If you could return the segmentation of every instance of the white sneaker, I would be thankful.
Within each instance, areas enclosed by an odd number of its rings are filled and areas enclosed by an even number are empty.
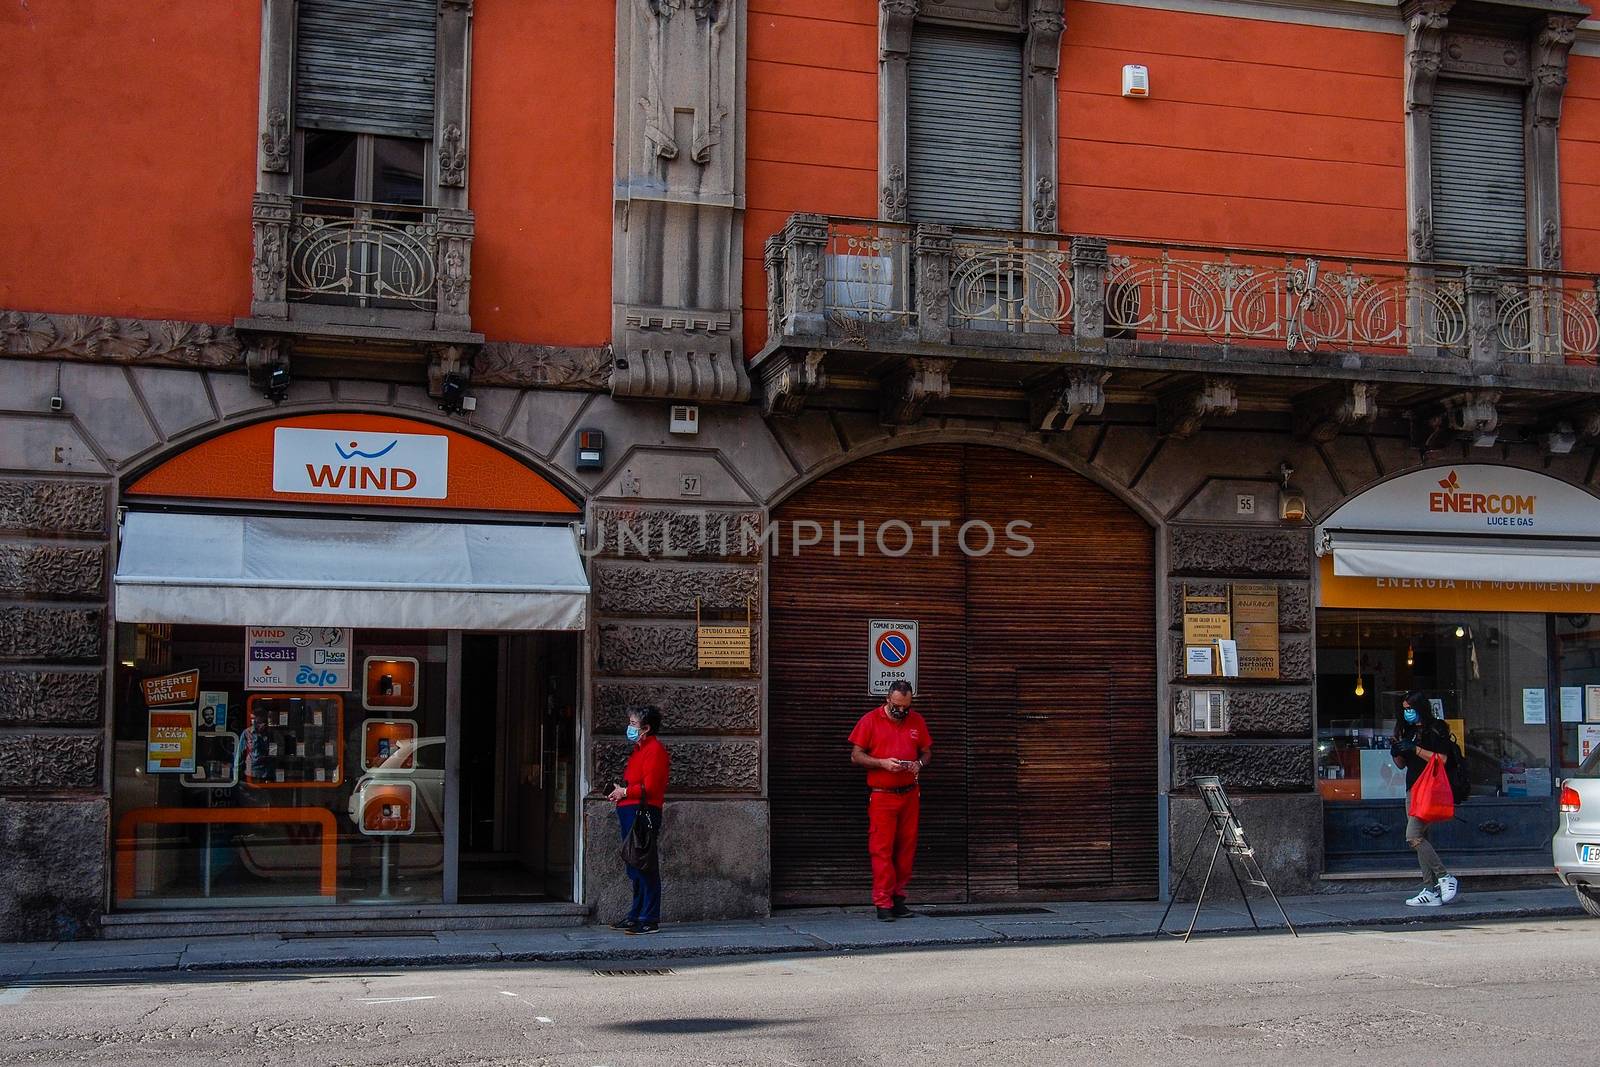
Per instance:
[[[1405,901],[1407,906],[1418,907],[1436,907],[1441,906],[1443,902],[1439,894],[1433,888],[1424,888],[1414,896]]]
[[[1442,904],[1447,904],[1455,899],[1459,890],[1458,881],[1454,876],[1446,874],[1438,881],[1438,889]]]

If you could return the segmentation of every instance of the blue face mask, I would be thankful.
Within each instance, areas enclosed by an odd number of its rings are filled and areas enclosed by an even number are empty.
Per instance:
[[[1403,710],[1404,721],[1410,724],[1416,724],[1420,717],[1417,709],[1408,707]]]
[[[631,724],[627,727],[626,734],[630,742],[638,742],[643,734],[639,725]]]

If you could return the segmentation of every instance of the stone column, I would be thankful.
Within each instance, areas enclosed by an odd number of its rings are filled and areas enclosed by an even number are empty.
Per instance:
[[[104,758],[110,510],[109,487],[104,481],[15,474],[0,478],[0,857],[0,941],[91,938],[97,936],[107,880],[106,851],[108,812]]]

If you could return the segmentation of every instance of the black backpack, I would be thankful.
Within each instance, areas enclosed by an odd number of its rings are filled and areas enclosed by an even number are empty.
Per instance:
[[[1467,762],[1460,748],[1452,737],[1449,742],[1449,748],[1446,753],[1446,775],[1451,787],[1454,803],[1460,804],[1466,801],[1470,795],[1471,786]]]

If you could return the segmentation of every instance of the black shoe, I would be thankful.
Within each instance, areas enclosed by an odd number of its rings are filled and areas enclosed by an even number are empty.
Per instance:
[[[637,920],[627,918],[623,918],[608,924],[610,929],[618,931],[627,931],[635,924]]]
[[[899,918],[909,917],[916,914],[905,904],[905,898],[895,898],[891,913],[894,917]]]
[[[876,910],[878,920],[882,922],[890,922],[894,921],[895,915],[894,909],[879,907]]]
[[[636,922],[629,925],[625,931],[628,935],[639,935],[654,934],[659,932],[659,923]]]

